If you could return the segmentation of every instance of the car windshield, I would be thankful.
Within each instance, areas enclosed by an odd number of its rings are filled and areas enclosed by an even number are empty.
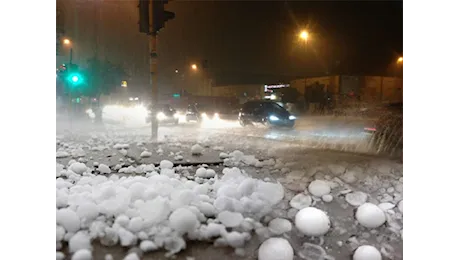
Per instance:
[[[286,109],[282,107],[278,104],[274,102],[266,102],[268,103],[264,103],[264,108],[276,114],[284,115],[285,114],[289,112]]]

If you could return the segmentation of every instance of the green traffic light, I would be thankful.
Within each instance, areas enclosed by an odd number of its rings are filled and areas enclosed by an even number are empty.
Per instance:
[[[68,79],[68,81],[74,85],[78,85],[78,84],[82,83],[83,79],[82,78],[79,74],[76,73],[74,74],[69,75],[67,79]]]

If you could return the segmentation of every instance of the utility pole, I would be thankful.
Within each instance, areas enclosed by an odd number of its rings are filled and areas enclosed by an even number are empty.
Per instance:
[[[164,5],[169,2],[166,0],[139,0],[139,31],[142,33],[146,33],[149,37],[150,68],[150,83],[152,88],[151,111],[151,134],[152,140],[157,140],[158,134],[158,122],[156,116],[156,109],[158,102],[158,94],[159,92],[157,82],[158,77],[157,74],[158,63],[157,56],[157,33],[165,26],[165,22],[175,17],[174,13],[164,10]]]
[[[157,40],[156,33],[151,33],[149,36],[149,42],[150,64],[150,83],[152,88],[151,117],[151,136],[152,140],[157,140],[158,136],[158,121],[156,116],[157,112],[158,96],[157,71],[158,67],[157,58]],[[154,24],[154,9],[152,4],[149,15],[151,18],[151,24]]]

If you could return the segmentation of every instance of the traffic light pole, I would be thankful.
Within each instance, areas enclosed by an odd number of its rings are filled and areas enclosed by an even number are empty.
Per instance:
[[[70,57],[69,64],[72,65],[73,53],[73,48],[70,48]]]
[[[73,110],[72,97],[72,91],[70,87],[69,88],[68,98],[69,106],[68,114],[69,118],[70,130],[72,130],[73,126],[73,112],[74,108]]]
[[[139,32],[149,35],[150,68],[150,83],[152,87],[152,104],[150,109],[151,113],[151,130],[152,140],[156,141],[158,137],[158,121],[156,117],[158,102],[158,94],[159,92],[157,82],[157,69],[158,65],[157,54],[157,33],[165,26],[165,22],[174,18],[176,14],[164,10],[164,6],[169,0],[139,0]]]
[[[72,96],[72,92],[71,94],[72,89],[69,83],[67,81],[66,83],[68,87],[68,102],[69,108],[68,107],[69,120],[70,128],[72,131],[72,121],[73,113]],[[70,48],[70,53],[69,64],[68,69],[71,69],[72,67],[73,52],[73,48]]]
[[[158,137],[158,121],[156,115],[156,111],[158,99],[158,95],[157,74],[157,70],[158,66],[157,61],[157,36],[154,30],[149,36],[150,65],[150,81],[152,88],[151,124],[151,137],[153,141],[157,141]],[[154,28],[154,18],[153,9],[149,8],[150,25]]]

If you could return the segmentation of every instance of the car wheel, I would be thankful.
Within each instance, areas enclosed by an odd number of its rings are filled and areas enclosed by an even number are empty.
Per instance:
[[[268,118],[264,118],[262,122],[264,126],[268,128],[272,128],[274,127],[273,124],[271,124]]]

